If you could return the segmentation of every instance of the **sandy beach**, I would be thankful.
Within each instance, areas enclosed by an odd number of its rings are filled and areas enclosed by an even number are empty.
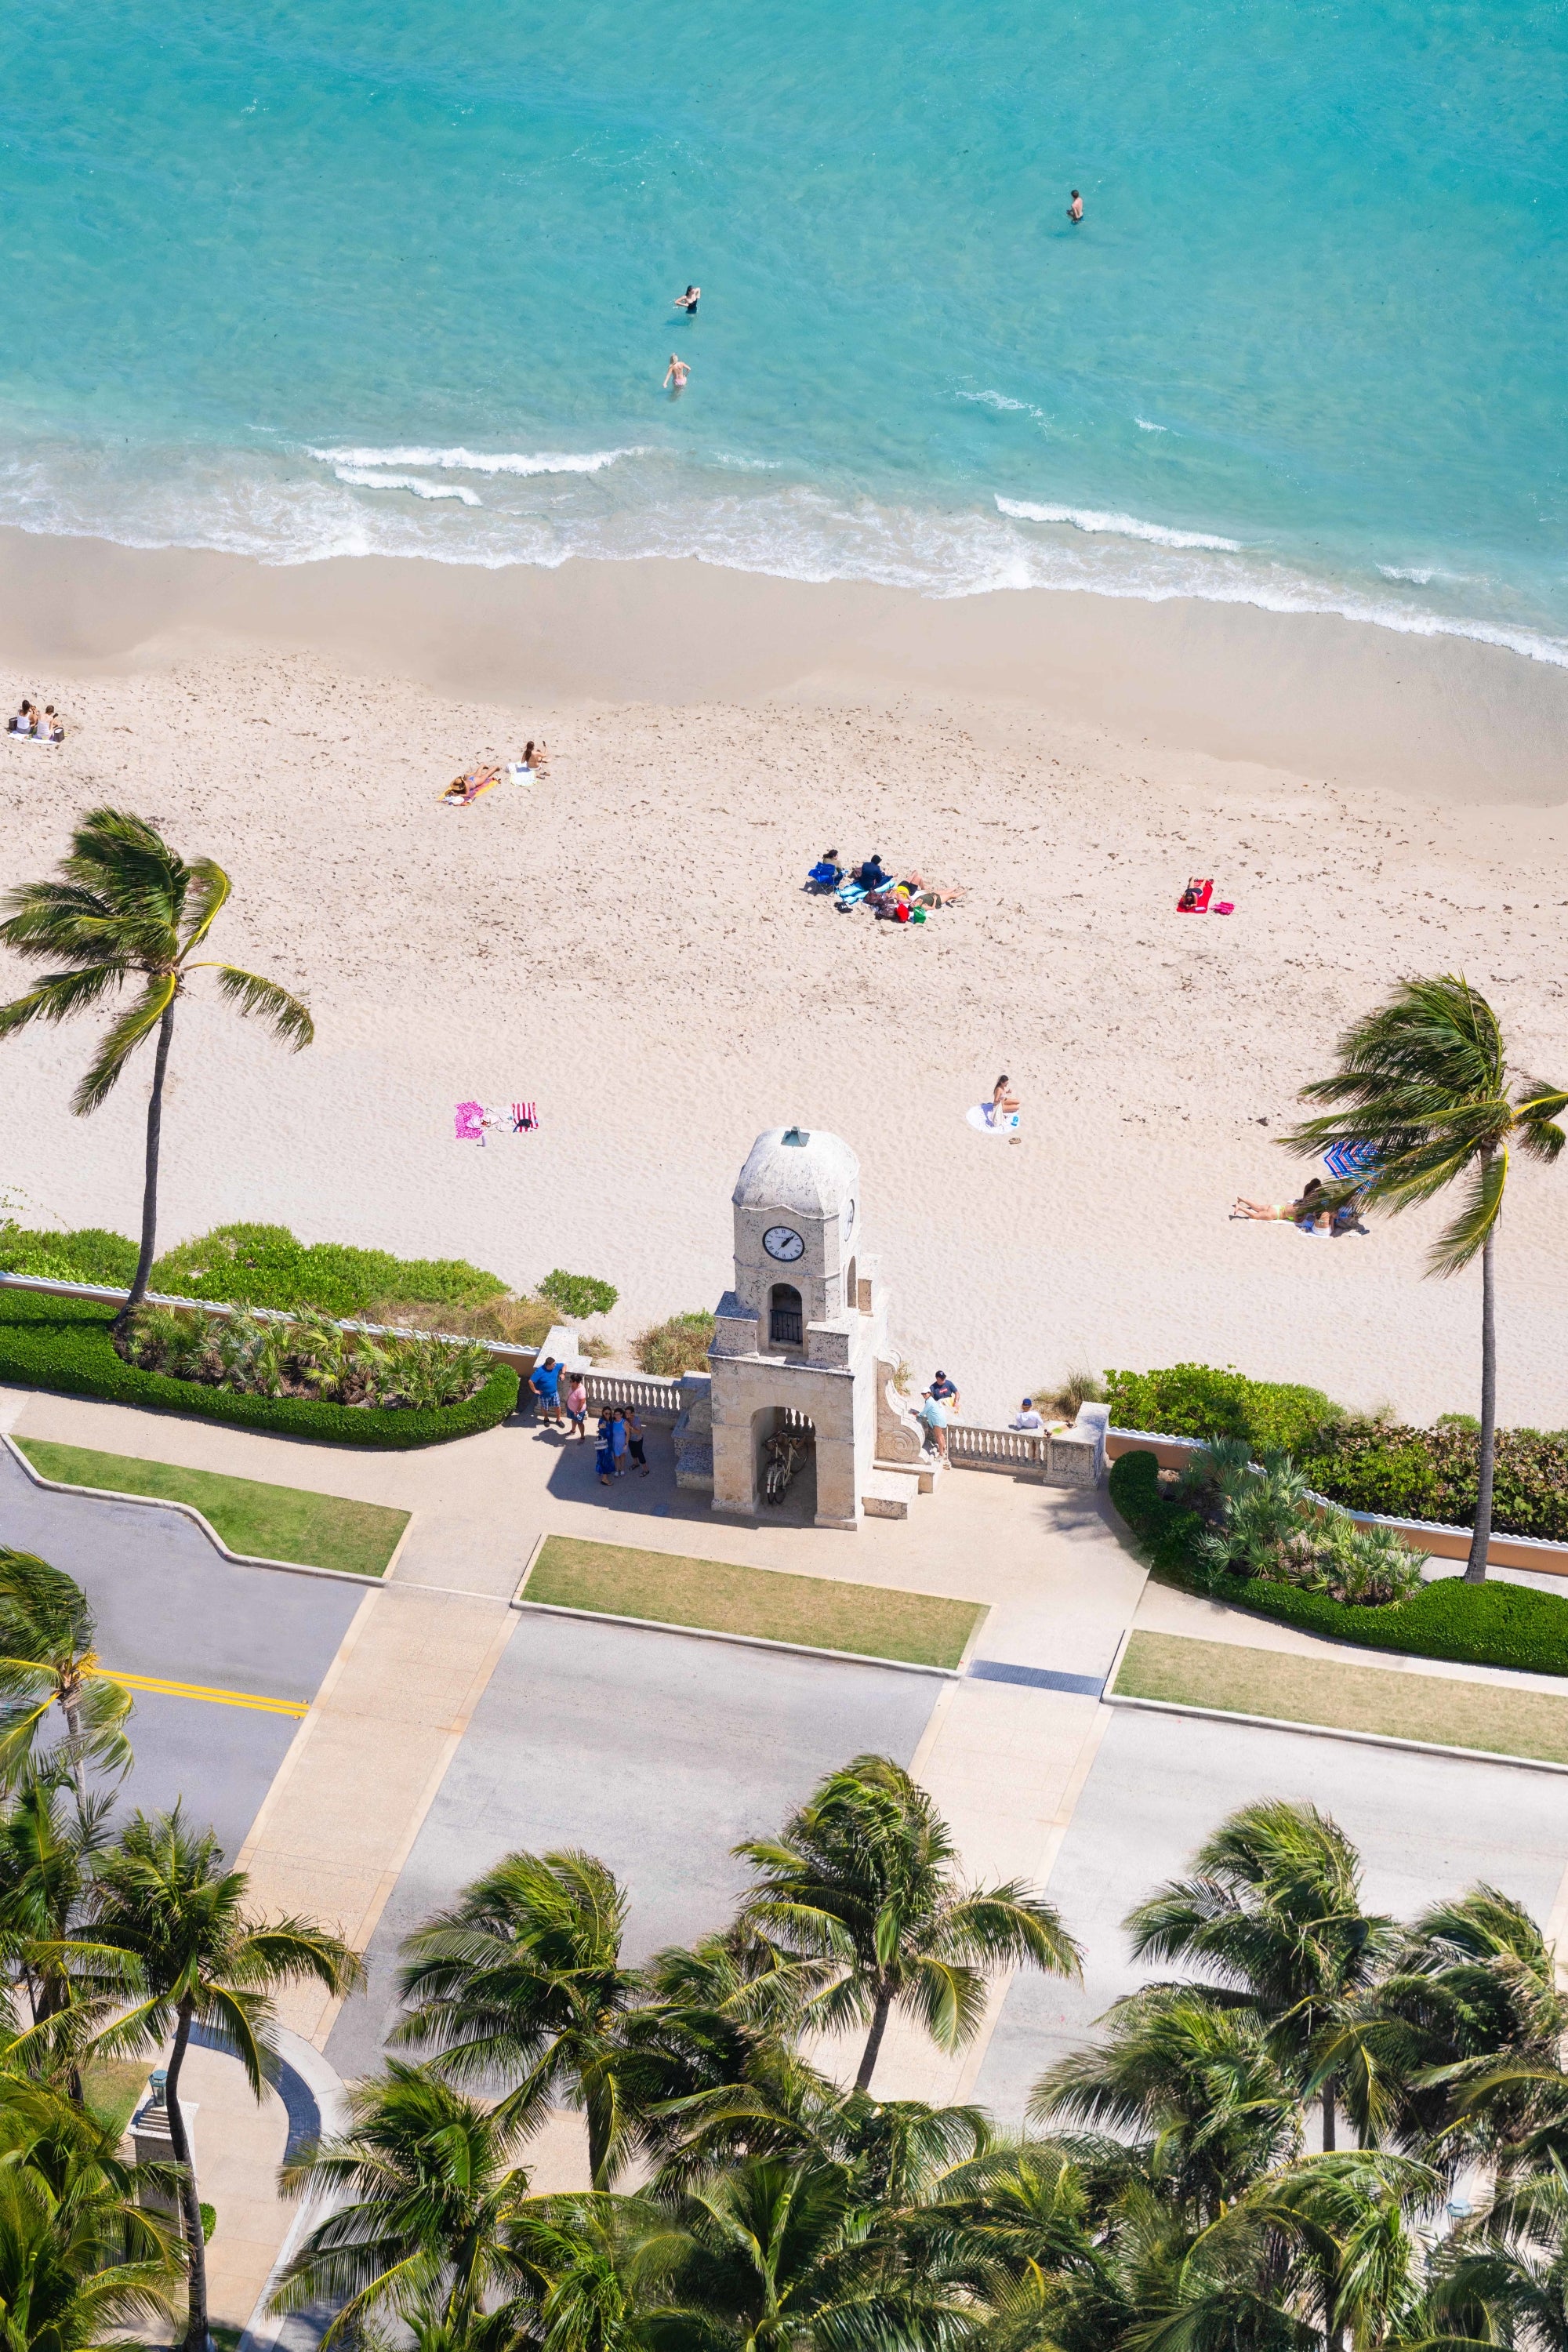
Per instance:
[[[861,1156],[865,1224],[895,1297],[894,1328],[922,1385],[940,1363],[985,1419],[1071,1367],[1223,1361],[1419,1418],[1475,1405],[1479,1286],[1421,1279],[1435,1213],[1333,1244],[1226,1220],[1233,1194],[1286,1198],[1307,1171],[1272,1143],[1344,1024],[1403,973],[1462,968],[1494,1001],[1526,1069],[1568,1069],[1568,839],[1562,754],[1568,674],[1481,645],[1235,608],[1028,593],[933,603],[893,591],[784,583],[681,563],[499,572],[371,561],[285,569],[0,534],[0,694],[58,700],[73,723],[62,751],[0,740],[0,886],[50,869],[77,812],[105,800],[148,814],[185,854],[216,856],[236,885],[216,946],[308,996],[319,1041],[294,1058],[198,995],[181,1012],[165,1115],[162,1241],[243,1216],[412,1254],[464,1255],[525,1286],[557,1265],[606,1276],[622,1293],[609,1337],[716,1299],[728,1276],[730,1185],[755,1131],[784,1118],[837,1129]],[[34,1222],[135,1226],[144,1090],[129,1084],[89,1122],[68,1113],[90,1034],[82,1024],[14,1040],[0,1055],[0,1181],[28,1196]],[[1568,1173],[1517,1170],[1500,1255],[1500,1412],[1543,1427],[1568,1423]],[[800,886],[827,846],[969,885],[969,901],[915,931],[838,913]],[[549,740],[550,778],[452,812],[437,800],[451,775],[531,736]],[[453,1106],[536,1099],[539,1133],[458,1144]],[[1026,1105],[1019,1149],[975,1134],[963,1117],[1005,1069]],[[1184,919],[1174,902],[1188,875],[1214,876],[1233,916]]]

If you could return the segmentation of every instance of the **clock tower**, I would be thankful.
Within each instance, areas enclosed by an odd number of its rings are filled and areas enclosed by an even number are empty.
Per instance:
[[[763,1500],[769,1465],[786,1438],[816,1476],[816,1524],[854,1528],[864,1512],[905,1517],[908,1496],[930,1487],[931,1471],[920,1466],[919,1426],[890,1386],[886,1301],[875,1263],[861,1245],[858,1159],[837,1135],[793,1126],[764,1131],[752,1145],[732,1194],[735,1282],[721,1301],[710,1355],[712,1507],[716,1511],[754,1516]],[[707,1462],[695,1459],[679,1474],[687,1486],[707,1485]]]

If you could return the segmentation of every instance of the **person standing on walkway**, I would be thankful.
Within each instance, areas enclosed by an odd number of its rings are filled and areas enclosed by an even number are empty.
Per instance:
[[[585,1419],[587,1402],[585,1385],[581,1373],[573,1373],[566,1394],[565,1404],[569,1426],[578,1443],[586,1443]]]
[[[612,1438],[612,1423],[608,1406],[600,1409],[596,1435],[595,1471],[601,1486],[609,1486],[616,1467]]]
[[[639,1467],[641,1475],[645,1477],[650,1474],[646,1458],[646,1430],[634,1406],[627,1414],[625,1424],[631,1460]]]
[[[946,1407],[933,1392],[928,1391],[918,1414],[926,1431],[925,1445],[939,1457],[945,1457],[947,1446],[948,1412]]]
[[[537,1364],[529,1382],[537,1402],[536,1409],[539,1418],[556,1426],[561,1426],[559,1387],[562,1369],[552,1356],[545,1358],[542,1364]]]
[[[958,1390],[942,1370],[938,1368],[927,1394],[942,1404],[952,1414],[960,1410],[960,1398]]]
[[[613,1413],[610,1431],[615,1474],[617,1477],[624,1474],[629,1444],[629,1436],[625,1412],[617,1407]]]

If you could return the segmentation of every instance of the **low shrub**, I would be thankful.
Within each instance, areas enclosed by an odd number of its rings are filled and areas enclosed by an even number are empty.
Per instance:
[[[153,1265],[151,1288],[179,1297],[280,1308],[314,1307],[331,1317],[366,1318],[372,1301],[393,1298],[437,1306],[468,1307],[507,1294],[500,1277],[461,1260],[400,1260],[390,1253],[335,1243],[303,1244],[286,1227],[258,1223],[228,1223],[167,1251]]]
[[[1343,1417],[1342,1411],[1323,1391],[1300,1384],[1255,1381],[1233,1369],[1184,1363],[1143,1372],[1107,1370],[1105,1391],[1114,1426],[1161,1434],[1202,1438],[1247,1438],[1258,1448],[1277,1448],[1302,1456],[1325,1428]]]
[[[1422,1557],[1391,1528],[1362,1526],[1339,1507],[1321,1507],[1289,1454],[1265,1450],[1257,1464],[1249,1439],[1216,1440],[1190,1463],[1178,1480],[1177,1494],[1200,1512],[1206,1523],[1194,1548],[1194,1563],[1218,1592],[1237,1576],[1291,1585],[1357,1607],[1385,1605],[1408,1594],[1421,1580]]]
[[[1460,1527],[1474,1526],[1479,1472],[1479,1427],[1456,1414],[1427,1429],[1351,1420],[1325,1430],[1301,1457],[1301,1468],[1318,1490],[1354,1509],[1426,1519]],[[1568,1541],[1568,1433],[1512,1429],[1497,1433],[1492,1524],[1499,1532]]]
[[[578,1319],[611,1312],[619,1296],[616,1286],[594,1277],[570,1274],[560,1268],[552,1270],[538,1286],[539,1296],[570,1318]]]
[[[479,1343],[428,1336],[387,1338],[350,1331],[312,1308],[289,1323],[261,1318],[247,1307],[227,1316],[153,1306],[141,1309],[114,1344],[126,1362],[178,1380],[270,1397],[304,1396],[354,1409],[415,1410],[445,1408],[467,1402],[488,1380],[492,1360]]]
[[[101,1284],[107,1286],[128,1287],[134,1275],[138,1255],[137,1244],[122,1235],[102,1229],[89,1228],[57,1234],[7,1224],[0,1227],[0,1271],[54,1280]]]
[[[676,1315],[639,1334],[633,1347],[637,1366],[646,1373],[676,1378],[688,1370],[703,1370],[716,1327],[716,1318],[710,1312],[703,1310]]]
[[[1384,1607],[1346,1606],[1327,1595],[1244,1575],[1227,1576],[1217,1591],[1197,1551],[1206,1524],[1202,1513],[1162,1485],[1156,1456],[1142,1449],[1121,1456],[1111,1465],[1109,1493],[1114,1507],[1137,1538],[1155,1579],[1327,1638],[1406,1654],[1568,1676],[1568,1600],[1531,1588],[1489,1580],[1474,1586],[1453,1575],[1425,1583],[1404,1599]]]
[[[509,1366],[495,1364],[479,1390],[464,1402],[441,1408],[384,1410],[340,1404],[309,1397],[260,1395],[176,1379],[127,1363],[117,1353],[110,1335],[114,1309],[100,1303],[18,1292],[0,1295],[0,1381],[213,1419],[300,1438],[364,1446],[405,1449],[448,1441],[495,1426],[516,1409],[518,1373]]]

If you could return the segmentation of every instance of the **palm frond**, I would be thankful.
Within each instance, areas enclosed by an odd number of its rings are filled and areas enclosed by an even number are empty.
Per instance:
[[[209,858],[199,858],[191,862],[188,870],[192,895],[197,901],[195,919],[181,943],[181,961],[184,960],[203,940],[231,894],[232,885],[226,872]]]
[[[314,1041],[313,1023],[307,1005],[289,992],[262,977],[226,964],[190,966],[186,969],[216,969],[220,992],[246,1016],[258,1015],[267,1018],[279,1040],[300,1050]]]
[[[1463,1203],[1458,1213],[1428,1251],[1428,1265],[1434,1273],[1447,1276],[1462,1271],[1479,1255],[1495,1227],[1501,1211],[1509,1160],[1506,1150],[1482,1157],[1467,1179]]]
[[[106,993],[122,984],[132,968],[108,961],[75,971],[50,974],[23,996],[0,1007],[0,1038],[13,1034],[39,1019],[58,1024],[78,1012],[94,1007]]]
[[[134,1050],[155,1030],[174,1000],[178,983],[176,974],[168,971],[153,980],[135,1004],[110,1029],[101,1042],[95,1060],[78,1086],[71,1106],[75,1115],[85,1116],[96,1109],[112,1089]]]

